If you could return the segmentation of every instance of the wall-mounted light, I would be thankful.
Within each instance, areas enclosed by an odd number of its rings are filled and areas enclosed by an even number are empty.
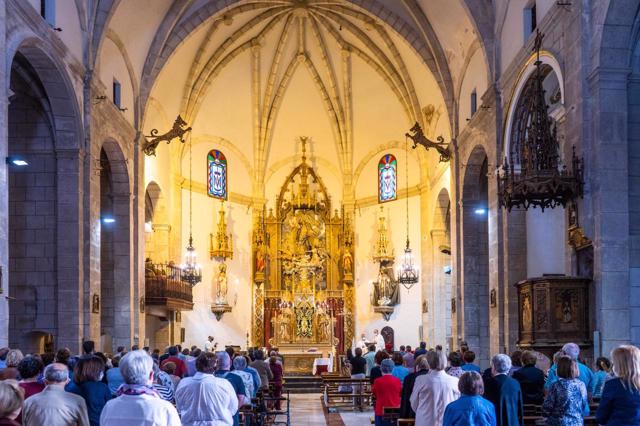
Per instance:
[[[443,270],[444,274],[450,275],[452,272],[452,267],[449,265],[445,266],[444,265]]]
[[[11,156],[6,158],[6,163],[12,165],[20,167],[23,167],[28,166],[29,163],[23,158]]]
[[[153,226],[152,222],[145,222],[145,231],[146,233],[150,233],[153,232]]]
[[[474,213],[477,215],[482,215],[486,214],[486,209],[481,207],[474,209]]]
[[[116,222],[116,220],[114,217],[110,216],[102,216],[101,221],[105,224],[112,224]]]

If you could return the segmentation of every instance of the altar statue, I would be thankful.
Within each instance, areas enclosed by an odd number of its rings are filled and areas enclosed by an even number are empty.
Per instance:
[[[331,318],[322,307],[318,307],[316,314],[316,322],[317,338],[319,342],[326,342],[330,340],[331,334]]]

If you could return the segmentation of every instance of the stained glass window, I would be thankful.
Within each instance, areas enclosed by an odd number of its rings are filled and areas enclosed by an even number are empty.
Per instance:
[[[222,152],[217,150],[211,150],[207,156],[207,172],[208,178],[207,182],[208,192],[208,196],[216,198],[226,200],[228,195],[227,190],[228,185],[227,174],[227,162],[226,158]]]
[[[380,160],[378,164],[378,195],[379,203],[395,200],[397,197],[397,159],[391,154],[385,154]]]

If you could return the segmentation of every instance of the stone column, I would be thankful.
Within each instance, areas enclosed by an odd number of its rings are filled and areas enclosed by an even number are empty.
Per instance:
[[[8,245],[8,191],[8,170],[6,162],[4,160],[0,164],[0,266],[2,273],[0,276],[0,347],[8,346],[8,327],[9,321],[8,302],[5,296],[9,294],[8,283],[8,262],[9,258]],[[0,54],[0,158],[6,158],[8,151],[8,106],[9,102],[8,98],[9,76],[7,72],[6,55],[6,50]],[[0,4],[0,46],[6,46],[6,1]]]
[[[83,236],[82,229],[84,217],[83,210],[83,194],[80,184],[82,177],[83,162],[77,149],[57,149],[56,153],[57,195],[57,281],[57,300],[49,302],[57,304],[57,339],[55,343],[57,347],[68,347],[73,352],[79,353],[84,329],[84,320],[85,294],[83,286],[82,270],[83,258]]]
[[[134,309],[136,309],[133,274],[133,254],[131,214],[132,198],[130,194],[113,194],[114,216],[116,225],[122,227],[121,230],[113,232],[114,299],[114,318],[113,347],[121,346],[130,347],[133,342],[135,323]]]
[[[452,284],[451,275],[444,272],[444,267],[450,265],[451,261],[451,256],[440,252],[440,246],[450,246],[448,233],[443,229],[435,229],[431,231],[431,240],[432,244],[431,257],[432,272],[431,287],[428,296],[429,317],[431,320],[430,330],[431,328],[430,344],[440,344],[450,348],[452,344],[451,339],[451,306],[450,302],[452,295]]]
[[[596,322],[595,329],[600,331],[602,336],[602,353],[607,354],[617,345],[629,342],[631,337],[629,270],[629,261],[628,134],[627,87],[629,70],[625,68],[598,68],[588,77],[592,98],[592,146],[584,152],[586,164],[587,197],[592,196],[592,213],[594,253],[594,281]]]

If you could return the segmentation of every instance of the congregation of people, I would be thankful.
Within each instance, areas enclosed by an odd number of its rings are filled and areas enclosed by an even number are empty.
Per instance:
[[[375,344],[368,345],[366,354],[360,344],[353,352],[349,350],[347,354],[353,378],[369,378],[373,398],[376,426],[390,426],[396,422],[384,414],[386,409],[399,409],[398,419],[415,419],[415,426],[507,426],[524,425],[525,407],[538,406],[541,412],[540,423],[552,426],[576,426],[584,424],[584,419],[593,416],[598,425],[640,425],[640,349],[630,345],[619,346],[611,352],[611,358],[598,357],[593,370],[582,361],[579,345],[572,343],[566,344],[555,354],[551,366],[544,364],[545,357],[533,351],[515,351],[511,355],[497,354],[490,359],[490,367],[482,371],[476,361],[476,354],[463,344],[460,351],[447,353],[439,346],[428,351],[423,341],[416,350],[401,345],[398,351],[392,351],[388,346],[382,350]],[[592,413],[589,406],[597,407]]]
[[[60,349],[56,353],[24,354],[18,349],[0,348],[0,425],[53,426],[116,426],[233,425],[238,426],[240,407],[249,407],[260,393],[268,393],[272,410],[280,410],[283,381],[282,359],[276,351],[271,351],[267,358],[264,351],[256,349],[245,355],[234,352],[232,347],[218,352],[210,340],[203,350],[196,347],[182,349],[179,345],[169,347],[163,352],[134,346],[127,352],[124,347],[118,347],[114,355],[96,352],[92,341],[83,341],[83,354],[74,355],[67,349]]]

